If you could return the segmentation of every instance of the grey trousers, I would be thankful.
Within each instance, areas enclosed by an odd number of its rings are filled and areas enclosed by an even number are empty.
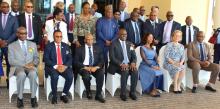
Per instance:
[[[38,87],[37,78],[38,76],[36,70],[28,70],[21,69],[17,70],[15,74],[17,78],[16,79],[17,83],[17,87],[18,97],[19,99],[23,99],[24,84],[25,82],[26,77],[28,77],[30,81],[30,82],[31,98],[35,98],[36,94],[36,91]]]

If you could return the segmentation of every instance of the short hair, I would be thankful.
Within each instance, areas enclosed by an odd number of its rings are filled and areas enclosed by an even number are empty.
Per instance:
[[[159,11],[159,6],[155,6],[157,5],[151,7],[151,11],[153,11],[153,8],[158,8]]]
[[[119,12],[120,14],[122,13],[118,10],[114,10],[113,13]]]
[[[60,13],[64,12],[59,8],[55,8],[54,12],[53,13],[53,17],[54,17]]]
[[[176,33],[181,33],[182,36],[182,31],[178,30],[176,30],[172,33],[172,36],[173,38]]]
[[[83,2],[81,8],[83,8],[86,4],[90,5],[89,2]]]
[[[60,1],[58,1],[54,7],[57,8],[64,9],[64,3]]]
[[[16,33],[19,33],[20,30],[24,30],[27,31],[25,27],[23,26],[21,26],[16,29]]]
[[[62,33],[61,30],[57,29],[58,30],[54,30],[53,35],[54,37],[55,33],[60,32]]]

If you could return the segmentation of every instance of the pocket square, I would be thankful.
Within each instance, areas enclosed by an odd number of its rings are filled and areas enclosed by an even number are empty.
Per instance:
[[[67,49],[66,54],[69,54],[69,51]]]

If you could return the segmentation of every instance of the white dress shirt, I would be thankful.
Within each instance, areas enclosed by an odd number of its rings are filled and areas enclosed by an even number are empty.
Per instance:
[[[45,24],[45,28],[48,38],[49,41],[52,42],[54,41],[53,35],[55,23],[54,25],[54,19],[50,19],[52,20],[47,20]],[[67,45],[69,41],[68,42],[67,28],[67,24],[65,22],[61,21],[60,20],[60,24],[59,28],[62,33],[62,42],[66,43]]]
[[[24,44],[27,51],[27,41],[26,40],[22,41],[18,39],[21,49],[22,48],[23,50],[22,45],[23,47],[23,41],[24,43]]]
[[[125,12],[123,11],[121,11],[120,19],[123,23],[125,19]]]
[[[102,14],[97,12],[95,12],[94,16],[98,18],[101,18],[102,16]]]
[[[191,43],[194,39],[194,35],[193,26],[191,24],[191,26],[186,26],[186,44],[190,43],[189,42],[189,38],[191,38]],[[190,27],[191,35],[190,37],[189,35],[189,27]]]
[[[29,15],[30,15],[31,22],[32,28],[31,26],[32,30],[31,33],[32,31],[32,37],[27,36],[28,41],[29,40],[33,40],[34,38],[33,25],[33,18],[32,20],[33,16],[31,12],[31,14],[26,13],[25,11],[26,26],[27,33],[29,33],[28,29],[29,27],[28,28],[29,19]]]
[[[173,23],[173,19],[172,21],[166,21],[166,23],[164,27],[163,38],[163,39],[162,43],[166,43],[171,41],[171,32]]]
[[[11,11],[11,15],[14,16],[18,15],[17,16],[19,15],[19,11],[17,12]]]
[[[89,47],[86,43],[85,46],[85,58],[83,64],[84,65],[89,65]],[[91,46],[92,56],[94,59],[93,50],[93,46]]]
[[[141,14],[139,18],[144,22],[145,22],[147,18],[146,17],[145,15],[141,16]]]

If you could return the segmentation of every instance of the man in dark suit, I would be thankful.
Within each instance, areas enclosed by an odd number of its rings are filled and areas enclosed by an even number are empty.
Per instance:
[[[187,25],[182,26],[181,29],[183,34],[182,35],[182,39],[181,43],[187,48],[187,46],[189,43],[194,41],[196,37],[197,32],[198,34],[199,28],[193,25],[192,24],[193,20],[192,20],[191,16],[187,16],[185,20],[186,24]]]
[[[143,33],[142,31],[143,35],[144,35],[148,33],[151,33],[154,37],[154,43],[157,47],[158,49],[159,37],[159,31],[160,33],[159,29],[159,25],[160,24],[156,23],[156,13],[154,12],[150,12],[149,17],[150,18],[145,21],[147,22],[144,22],[142,29]],[[158,50],[157,48],[157,52],[160,52]]]
[[[160,30],[159,41],[161,45],[162,46],[166,44],[171,41],[171,37],[172,33],[176,30],[181,30],[181,24],[173,20],[173,16],[174,16],[172,11],[168,11],[166,15],[167,19],[167,21],[162,22],[160,25]]]
[[[79,70],[79,73],[82,77],[86,90],[87,97],[88,99],[92,99],[92,94],[90,89],[90,85],[91,75],[93,75],[96,79],[96,95],[95,100],[100,101],[98,102],[104,103],[105,101],[101,94],[104,80],[104,71],[103,67],[104,65],[104,61],[103,57],[104,57],[102,49],[97,46],[98,45],[93,45],[93,36],[90,34],[89,34],[85,36],[85,45],[81,47],[76,49],[76,53],[75,58],[76,65]]]
[[[121,76],[121,91],[120,96],[121,100],[125,101],[127,100],[126,93],[127,80],[129,75],[131,76],[131,83],[130,92],[129,96],[130,96],[132,100],[136,100],[137,98],[135,93],[136,89],[137,81],[138,77],[138,73],[136,67],[136,55],[134,49],[134,48],[130,42],[125,40],[127,39],[127,33],[125,29],[124,28],[120,28],[118,35],[119,35],[119,39],[114,42],[113,43],[110,48],[110,56],[109,73],[110,73],[114,75],[116,72],[120,74]]]
[[[118,24],[119,29],[120,28],[124,26],[124,21],[123,23],[120,19],[120,14],[121,14],[119,10],[116,10],[112,13],[114,13],[113,17],[114,15],[114,18]]]
[[[155,12],[156,14],[156,21],[155,19],[156,23],[158,23],[159,24],[163,22],[163,20],[159,18],[158,19],[159,13],[159,6],[152,6],[151,8],[151,12]]]
[[[25,7],[24,5],[25,12],[21,14],[18,16],[18,20],[19,26],[22,26],[27,28],[27,32],[28,32],[27,36],[27,40],[29,40],[35,42],[38,46],[39,48],[39,44],[42,38],[42,24],[41,17],[38,15],[34,13],[33,12],[33,6],[32,2],[28,1],[29,2],[25,2]]]
[[[68,103],[68,101],[69,101],[67,96],[69,92],[69,90],[71,86],[73,81],[73,77],[72,64],[72,57],[69,46],[65,43],[62,42],[62,32],[59,30],[55,30],[54,33],[54,42],[52,42],[46,45],[44,53],[44,59],[43,59],[45,63],[45,72],[49,74],[44,74],[47,76],[50,75],[51,79],[51,83],[52,95],[53,95],[52,100],[52,104],[57,104],[57,87],[59,75],[60,75],[66,79],[63,90],[62,95],[60,98],[64,103]]]
[[[12,16],[18,16],[20,14],[19,9],[19,2],[17,0],[13,0],[11,3],[11,12],[10,12]]]
[[[130,19],[125,21],[124,23],[124,27],[126,30],[128,34],[127,39],[128,41],[132,42],[135,46],[139,46],[141,44],[142,34],[142,30],[141,32],[142,28],[142,21],[137,19],[139,19],[139,14],[137,12],[133,12],[131,13],[131,17]]]
[[[1,11],[2,11],[0,15],[0,42],[1,52],[0,61],[1,63],[4,55],[5,58],[7,67],[6,70],[7,78],[9,73],[10,67],[10,65],[8,61],[8,45],[14,41],[16,40],[16,30],[18,27],[18,25],[17,18],[13,16],[9,13],[9,4],[6,2],[2,2],[1,5]],[[7,89],[9,85],[8,80],[9,79],[6,79],[7,87]]]

